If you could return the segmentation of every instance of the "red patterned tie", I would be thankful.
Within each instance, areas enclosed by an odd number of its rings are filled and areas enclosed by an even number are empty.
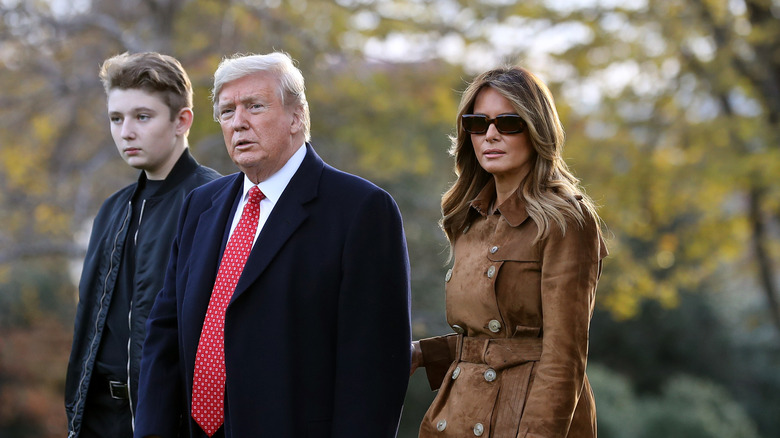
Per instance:
[[[208,436],[212,436],[224,421],[225,363],[224,352],[224,326],[226,309],[234,292],[252,247],[259,220],[259,203],[265,196],[256,185],[249,190],[249,198],[245,206],[238,224],[229,239],[220,264],[205,318],[196,355],[192,393],[192,417]]]

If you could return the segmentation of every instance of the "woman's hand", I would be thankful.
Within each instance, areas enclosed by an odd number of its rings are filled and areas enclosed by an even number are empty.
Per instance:
[[[423,357],[419,341],[413,341],[411,344],[412,355],[411,358],[411,363],[410,376],[415,372],[418,367],[424,367]]]

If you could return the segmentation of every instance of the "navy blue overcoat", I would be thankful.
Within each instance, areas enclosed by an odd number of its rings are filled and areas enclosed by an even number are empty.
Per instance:
[[[399,209],[389,194],[364,179],[336,170],[323,162],[308,143],[305,159],[276,204],[252,251],[226,313],[225,333],[226,387],[226,415],[224,433],[226,437],[395,437],[407,385],[410,361],[410,293],[408,256]],[[148,319],[141,369],[135,436],[158,435],[174,438],[181,426],[191,438],[206,436],[189,415],[195,357],[206,309],[242,187],[244,175],[239,173],[216,180],[191,192],[183,206],[163,288]]]

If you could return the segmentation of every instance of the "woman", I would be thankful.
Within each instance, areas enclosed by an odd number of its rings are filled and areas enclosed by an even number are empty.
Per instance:
[[[593,203],[584,193],[562,159],[564,134],[550,91],[537,77],[520,67],[495,69],[479,75],[467,88],[461,100],[451,154],[455,156],[457,180],[442,198],[442,227],[450,243],[454,264],[446,276],[446,315],[456,334],[413,342],[412,373],[419,366],[425,367],[431,387],[439,390],[420,427],[420,437],[596,437],[595,403],[585,372],[590,321],[602,260],[607,254]]]

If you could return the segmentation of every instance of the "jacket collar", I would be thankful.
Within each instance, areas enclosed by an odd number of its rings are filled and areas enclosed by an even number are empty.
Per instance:
[[[510,197],[494,210],[500,213],[510,226],[516,227],[523,223],[529,216],[527,211],[526,204],[520,193],[520,187],[514,195]],[[491,205],[496,199],[495,181],[491,178],[479,193],[470,203],[471,207],[484,217],[487,217]]]
[[[154,197],[162,195],[172,190],[185,180],[199,165],[199,164],[191,154],[188,147],[184,149],[184,150],[172,169],[163,182],[163,183],[153,196]],[[147,179],[145,171],[141,171],[138,180],[137,188],[146,183]]]

